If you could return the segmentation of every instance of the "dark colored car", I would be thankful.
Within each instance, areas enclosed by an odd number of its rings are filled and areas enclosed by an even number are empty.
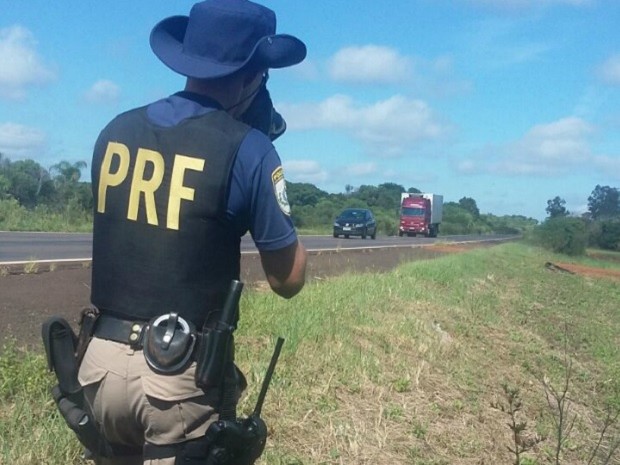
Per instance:
[[[376,221],[372,212],[368,209],[354,208],[350,208],[344,210],[336,219],[333,226],[333,236],[336,238],[343,234],[346,239],[350,236],[360,236],[363,240],[369,235],[372,239],[376,239]]]

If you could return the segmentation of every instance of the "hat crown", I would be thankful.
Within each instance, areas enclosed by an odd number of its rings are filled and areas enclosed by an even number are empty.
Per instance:
[[[150,37],[150,45],[156,56],[171,69],[185,76],[200,79],[209,79],[227,76],[247,66],[257,66],[265,68],[281,68],[294,65],[302,61],[306,55],[306,46],[300,39],[287,34],[276,34],[276,15],[272,10],[249,0],[204,0],[194,5],[190,11],[189,16],[172,16],[161,21],[152,29]]]
[[[194,5],[190,12],[187,27],[183,41],[183,52],[188,55],[211,60],[218,63],[226,63],[232,65],[245,62],[253,52],[257,44],[262,38],[275,34],[276,26],[275,12],[261,5],[245,0],[205,0]]]

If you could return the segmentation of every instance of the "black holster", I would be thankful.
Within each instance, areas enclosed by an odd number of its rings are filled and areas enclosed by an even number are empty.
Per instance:
[[[78,363],[76,357],[77,337],[69,324],[64,318],[56,317],[51,317],[42,325],[42,336],[47,358],[48,369],[56,374],[58,381],[58,387],[63,396],[78,396],[82,393],[82,388],[78,380]]]
[[[106,440],[100,432],[78,379],[79,364],[90,339],[96,318],[96,314],[88,310],[83,311],[80,337],[76,336],[68,322],[64,318],[56,317],[49,318],[42,326],[42,336],[47,358],[49,370],[55,372],[58,382],[52,389],[52,395],[62,416],[67,424],[75,433],[78,439],[86,450],[85,454],[86,458],[99,457],[110,457],[116,455],[132,455],[133,451],[121,451]],[[81,346],[78,341],[83,341]]]

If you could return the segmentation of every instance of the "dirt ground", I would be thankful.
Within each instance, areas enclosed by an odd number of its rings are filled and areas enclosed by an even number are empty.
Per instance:
[[[553,263],[559,270],[575,274],[586,276],[593,278],[605,278],[620,281],[620,271],[611,269],[597,268],[581,265],[566,263]]]
[[[0,276],[0,314],[2,318],[0,329],[0,346],[9,339],[15,338],[20,346],[40,348],[40,325],[49,317],[53,315],[63,316],[71,323],[76,325],[81,309],[89,304],[91,271],[88,263],[75,263],[69,265],[40,267],[27,273],[22,269],[5,270]],[[344,249],[336,252],[314,252],[309,255],[307,274],[308,281],[319,280],[349,272],[361,273],[368,272],[383,272],[391,269],[406,261],[435,258],[444,254],[464,251],[482,244],[436,245],[425,247],[369,249],[352,251]],[[264,288],[266,285],[258,256],[254,254],[242,256],[242,272],[241,279],[246,286]],[[602,276],[620,280],[620,272],[600,269],[588,269],[567,264],[554,264],[559,272],[573,272],[597,277]]]

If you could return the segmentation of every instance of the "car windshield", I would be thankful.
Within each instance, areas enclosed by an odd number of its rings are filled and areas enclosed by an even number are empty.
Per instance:
[[[344,210],[339,217],[339,219],[344,220],[363,220],[365,216],[365,211],[363,210]]]
[[[423,208],[415,207],[403,207],[402,210],[402,216],[424,216],[425,211]]]

